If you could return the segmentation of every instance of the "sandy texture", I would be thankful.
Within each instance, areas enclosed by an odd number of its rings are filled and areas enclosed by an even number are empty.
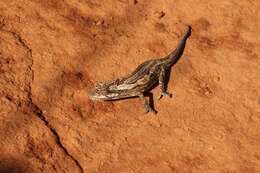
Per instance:
[[[260,173],[260,0],[220,0],[216,1],[200,0],[101,0],[97,1],[91,0],[0,0],[0,172],[45,172],[134,173],[178,172],[243,173]],[[129,73],[144,60],[163,56],[173,50],[184,28],[184,24],[190,24],[194,30],[188,40],[184,54],[172,70],[168,88],[174,94],[174,98],[164,98],[154,102],[158,115],[145,114],[142,103],[138,98],[111,102],[93,102],[88,99],[87,93],[96,82],[120,77]],[[155,97],[159,95],[159,91],[157,87],[153,91]]]

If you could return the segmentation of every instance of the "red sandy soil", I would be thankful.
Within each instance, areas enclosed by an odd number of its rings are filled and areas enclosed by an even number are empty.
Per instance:
[[[260,173],[260,0],[220,0],[216,1],[200,0],[98,0],[0,0],[0,172],[63,172],[74,173],[78,172],[101,173],[187,173]],[[145,114],[142,103],[138,98],[124,100],[113,102],[96,102],[89,100],[87,93],[98,81],[113,79],[130,73],[138,65],[145,60],[164,56],[174,49],[183,31],[185,23],[191,25],[193,32],[187,42],[184,54],[177,64],[172,68],[168,88],[174,94],[173,98],[154,99],[157,115]],[[156,87],[153,91],[155,98],[160,94]]]

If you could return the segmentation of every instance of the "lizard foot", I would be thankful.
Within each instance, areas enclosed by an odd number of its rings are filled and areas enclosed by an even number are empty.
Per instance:
[[[146,113],[152,112],[150,113],[156,114],[157,112],[149,105],[145,105],[145,107]]]
[[[172,94],[168,92],[162,92],[158,98],[159,101],[163,96],[166,96],[171,98],[172,96]]]

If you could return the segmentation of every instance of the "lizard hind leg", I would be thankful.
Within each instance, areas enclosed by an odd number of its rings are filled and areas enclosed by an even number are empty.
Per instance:
[[[146,113],[151,112],[155,114],[156,114],[156,112],[150,105],[147,99],[145,99],[144,95],[142,92],[139,96],[139,97],[144,103],[144,107],[146,111]]]
[[[172,97],[172,94],[166,91],[167,86],[166,86],[168,82],[168,77],[170,76],[167,76],[167,72],[170,72],[168,71],[167,71],[165,67],[162,67],[159,75],[159,80],[160,94],[158,98],[158,100],[162,98],[164,96]]]

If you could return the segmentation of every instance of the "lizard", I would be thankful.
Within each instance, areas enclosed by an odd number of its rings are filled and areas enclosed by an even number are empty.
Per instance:
[[[133,72],[126,76],[118,79],[99,83],[90,91],[88,95],[91,100],[116,100],[126,98],[135,97],[139,97],[143,102],[146,112],[150,112],[157,113],[150,105],[147,99],[145,99],[144,93],[149,91],[155,86],[159,84],[160,90],[160,94],[158,98],[159,100],[164,96],[172,97],[172,94],[167,91],[166,83],[166,78],[168,70],[175,64],[182,55],[184,50],[187,38],[191,35],[191,27],[188,25],[183,35],[180,39],[176,49],[163,58],[155,59],[148,60],[139,65]]]

